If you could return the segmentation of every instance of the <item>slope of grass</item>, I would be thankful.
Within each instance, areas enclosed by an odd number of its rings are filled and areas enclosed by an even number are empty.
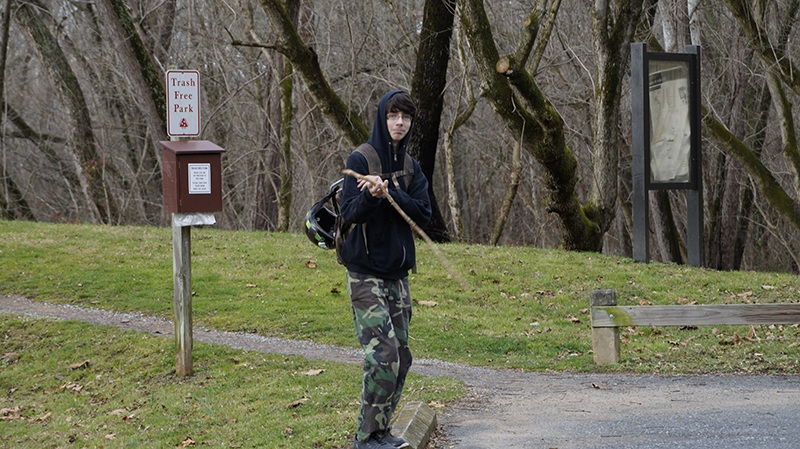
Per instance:
[[[710,372],[799,372],[797,342],[800,334],[796,326],[721,326],[714,328],[630,328],[623,331],[623,361],[619,365],[599,367],[592,363],[588,292],[602,287],[617,290],[620,305],[655,304],[703,304],[793,302],[800,300],[800,283],[797,276],[777,273],[725,272],[660,263],[638,264],[626,258],[523,247],[496,247],[456,244],[438,246],[467,282],[449,272],[421,240],[418,244],[419,272],[411,275],[412,295],[416,301],[411,329],[415,356],[479,365],[537,370],[629,370],[639,372],[699,373]],[[344,346],[356,346],[343,269],[336,263],[334,253],[314,247],[303,235],[196,228],[192,230],[192,281],[194,318],[197,325],[223,330],[256,332],[265,335],[304,339]],[[0,293],[25,295],[30,298],[124,311],[140,311],[171,318],[173,294],[171,232],[170,228],[93,226],[0,221]]]

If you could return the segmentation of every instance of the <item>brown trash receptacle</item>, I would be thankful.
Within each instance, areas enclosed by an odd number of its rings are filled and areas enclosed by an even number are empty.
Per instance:
[[[222,212],[222,195],[221,154],[226,150],[209,141],[199,140],[185,140],[183,141],[159,141],[163,148],[162,154],[163,178],[163,202],[164,212],[171,213]]]

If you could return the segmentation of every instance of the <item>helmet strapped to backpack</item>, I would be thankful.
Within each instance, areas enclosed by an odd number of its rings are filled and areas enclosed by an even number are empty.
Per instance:
[[[311,242],[323,249],[334,249],[335,225],[339,212],[339,208],[335,196],[342,186],[343,178],[331,185],[327,195],[322,199],[314,204],[307,214],[305,223],[307,236]],[[333,210],[325,205],[330,202]]]

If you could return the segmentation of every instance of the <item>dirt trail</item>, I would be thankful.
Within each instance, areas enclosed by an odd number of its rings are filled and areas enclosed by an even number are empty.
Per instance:
[[[800,378],[793,376],[638,376],[619,374],[555,374],[481,368],[428,359],[415,359],[412,370],[426,376],[448,376],[463,380],[469,388],[469,396],[460,402],[439,412],[439,423],[443,433],[436,444],[443,448],[483,449],[506,448],[726,448],[793,448],[800,439]],[[0,296],[0,312],[15,313],[66,320],[75,320],[168,336],[174,335],[173,322],[137,313],[132,314],[32,301],[19,297]],[[363,362],[359,350],[243,333],[220,332],[194,328],[194,338],[199,341],[225,345],[239,349],[302,356],[309,358],[356,364]]]

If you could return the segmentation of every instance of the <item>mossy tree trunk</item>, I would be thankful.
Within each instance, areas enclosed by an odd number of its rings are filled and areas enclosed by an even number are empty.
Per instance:
[[[144,116],[145,121],[154,140],[154,147],[158,146],[158,140],[167,140],[166,125],[166,94],[163,76],[153,63],[151,57],[140,36],[128,12],[128,8],[123,0],[97,0],[95,4],[101,19],[116,50],[117,58],[131,83],[134,88],[138,93],[139,108]]]
[[[800,96],[800,75],[797,71],[798,67],[785,51],[788,39],[800,8],[800,0],[788,0],[782,19],[785,21],[778,27],[778,37],[767,36],[767,30],[777,27],[766,27],[766,10],[762,8],[754,8],[747,0],[725,0],[725,4],[740,25],[749,44],[769,72],[767,78],[773,102],[780,117],[784,155],[786,162],[793,171],[793,191],[791,195],[759,158],[758,154],[740,140],[726,127],[704,108],[703,113],[703,123],[705,127],[722,147],[723,151],[742,165],[770,205],[796,229],[800,232],[800,192],[797,191],[800,184],[800,152],[797,145],[791,111],[784,90],[784,85]],[[758,3],[764,8],[766,3]]]
[[[111,161],[107,161],[98,150],[86,101],[78,81],[57,41],[40,17],[40,11],[47,11],[44,5],[37,0],[22,2],[16,1],[16,18],[27,32],[51,78],[68,112],[69,120],[69,134],[66,144],[70,150],[71,164],[79,184],[79,190],[83,199],[78,212],[80,219],[89,222],[111,222],[115,215],[116,201],[111,190],[105,188],[104,177],[114,181],[117,177]]]
[[[543,8],[534,12],[524,23],[523,39],[515,53],[501,58],[497,50],[482,0],[459,0],[458,5],[459,19],[469,41],[482,83],[483,92],[508,130],[543,167],[549,203],[548,210],[558,216],[561,224],[563,245],[566,249],[597,251],[602,250],[603,236],[613,219],[616,194],[619,146],[617,136],[619,94],[629,51],[629,43],[641,12],[641,0],[617,2],[618,17],[612,18],[612,8],[607,2],[599,0],[595,3],[593,11],[596,47],[602,47],[602,53],[599,57],[599,76],[596,90],[595,115],[603,115],[596,124],[595,144],[602,153],[595,162],[596,166],[593,193],[589,202],[584,206],[580,204],[576,191],[577,178],[575,157],[566,143],[563,120],[540,90],[525,66],[537,35],[540,18],[543,14]]]
[[[280,94],[280,112],[281,116],[280,139],[281,150],[279,161],[280,188],[278,194],[278,230],[284,232],[289,231],[292,194],[292,166],[291,147],[292,125],[294,118],[292,94],[294,87],[293,66],[291,61],[283,56],[283,72],[279,82]],[[284,0],[291,19],[296,29],[298,24],[300,4],[299,0]]]
[[[0,175],[3,179],[2,192],[0,196],[0,217],[8,219],[19,219],[34,220],[35,218],[19,187],[11,176],[6,170],[4,160],[5,144],[2,140],[5,136],[0,136],[0,150],[3,154],[0,157]],[[3,5],[2,22],[0,32],[0,119],[7,113],[4,95],[5,89],[5,73],[10,25],[11,9],[11,0],[5,0]]]
[[[303,81],[315,102],[332,124],[353,147],[367,141],[369,137],[369,131],[356,112],[349,109],[328,83],[322,71],[316,54],[312,47],[306,45],[300,37],[288,11],[281,0],[260,0],[261,5],[271,23],[277,38],[275,48],[292,63],[294,73],[298,74]]]

